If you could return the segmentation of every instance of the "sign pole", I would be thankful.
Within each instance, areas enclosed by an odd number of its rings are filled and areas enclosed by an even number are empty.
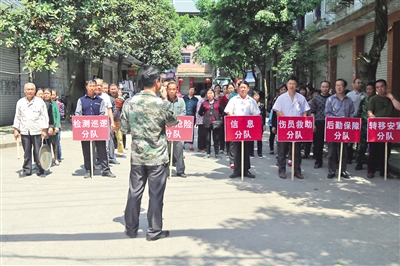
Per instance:
[[[94,174],[94,169],[93,154],[93,141],[90,141],[90,154],[91,170],[91,179],[93,178]]]
[[[295,158],[295,142],[292,142],[292,159],[291,174],[291,180],[294,181],[294,170],[295,160],[294,162]]]
[[[243,182],[244,178],[244,141],[242,141],[241,144],[241,179]]]
[[[17,158],[20,159],[20,149],[19,142],[19,138],[16,139],[17,149]]]
[[[169,176],[169,180],[172,176],[172,172],[173,162],[173,150],[174,144],[173,146],[174,141],[169,142],[171,143],[171,147],[170,162],[170,169],[169,169],[170,171]]]
[[[342,167],[342,163],[343,147],[343,142],[340,142],[340,149],[339,164],[338,179],[338,181],[341,181],[341,175]]]
[[[388,167],[387,160],[388,160],[387,156],[388,142],[385,142],[385,156],[384,165],[385,163],[384,168],[384,179],[386,182],[387,178],[387,172],[388,170],[387,167],[388,169],[387,165]]]

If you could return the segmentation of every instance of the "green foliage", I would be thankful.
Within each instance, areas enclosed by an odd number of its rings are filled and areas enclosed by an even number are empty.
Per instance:
[[[177,65],[180,60],[181,41],[176,39],[177,33],[176,14],[171,4],[166,0],[149,1],[145,0],[107,0],[85,1],[65,0],[61,1],[55,0],[32,1],[24,0],[22,7],[1,6],[0,33],[6,34],[4,41],[7,46],[20,49],[21,57],[26,63],[25,68],[32,72],[47,69],[55,72],[57,65],[53,58],[66,56],[72,51],[79,59],[89,59],[93,61],[100,61],[105,57],[118,56],[119,53],[130,53],[147,63],[152,64],[162,69]],[[164,56],[167,50],[169,55]]]
[[[22,8],[15,8],[11,6],[1,6],[0,32],[5,33],[5,37],[0,43],[4,42],[7,47],[12,48],[20,49],[21,53],[21,58],[25,60],[26,64],[24,68],[31,72],[46,69],[55,72],[57,65],[53,58],[59,56],[66,55],[66,50],[76,46],[77,41],[71,34],[70,29],[67,25],[73,22],[76,17],[76,13],[72,7],[66,3],[62,3],[56,9],[53,3],[46,2],[39,4],[37,2],[24,0]]]
[[[313,30],[305,30],[301,33],[295,36],[295,41],[291,40],[290,47],[284,46],[277,49],[277,51],[281,56],[281,57],[277,65],[271,68],[276,72],[277,81],[284,82],[289,75],[295,74],[300,81],[304,83],[312,82],[313,77],[317,77],[321,74],[319,69],[321,65],[326,64],[328,57],[328,53],[319,51],[315,49],[314,45],[317,40],[312,38]]]
[[[293,27],[293,22],[299,15],[304,15],[306,11],[312,10],[322,0],[312,0],[302,1],[300,6],[298,0],[251,0],[247,1],[239,0],[221,0],[217,1],[207,0],[197,0],[196,5],[200,11],[200,15],[210,23],[202,30],[198,40],[200,44],[197,51],[197,55],[213,65],[215,67],[223,67],[231,73],[243,73],[243,71],[251,66],[258,66],[261,70],[262,74],[265,72],[267,60],[283,42],[283,40],[292,35]]]

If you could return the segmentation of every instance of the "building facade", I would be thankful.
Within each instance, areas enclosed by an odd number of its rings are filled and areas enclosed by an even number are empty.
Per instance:
[[[184,95],[187,94],[188,88],[194,86],[196,89],[196,94],[200,94],[200,90],[210,87],[212,83],[212,76],[213,78],[212,68],[205,62],[200,64],[194,61],[193,56],[196,47],[192,46],[187,47],[182,49],[182,61],[180,65],[175,69],[175,76],[178,83],[180,92]],[[192,0],[169,0],[174,6],[176,12],[180,15],[184,15],[195,16],[199,14],[199,12],[195,6],[195,2]]]
[[[323,80],[329,80],[332,85],[337,78],[344,78],[350,85],[355,78],[360,77],[357,65],[357,59],[361,54],[368,53],[372,46],[375,26],[375,0],[324,0],[321,4],[320,8],[311,13],[306,14],[304,21],[306,28],[314,24],[316,28],[315,38],[319,39],[318,46],[315,48],[337,56],[331,56],[326,65],[320,69],[322,74],[315,79],[315,86],[319,87],[319,83]],[[398,98],[400,98],[400,75],[400,53],[396,51],[396,47],[400,47],[400,1],[396,0],[388,0],[388,26],[387,41],[382,51],[376,75],[376,79],[385,79],[388,83],[387,89]]]

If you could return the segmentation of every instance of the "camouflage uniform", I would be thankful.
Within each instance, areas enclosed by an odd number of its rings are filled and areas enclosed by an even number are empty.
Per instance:
[[[169,160],[167,144],[167,140],[165,132],[165,126],[174,126],[179,122],[174,112],[172,104],[159,98],[152,92],[148,90],[143,90],[136,96],[125,102],[122,109],[120,130],[124,133],[131,133],[132,137],[131,165],[143,165],[150,166],[167,164]]]
[[[366,159],[365,155],[367,148],[367,131],[368,109],[368,104],[370,97],[366,97],[361,100],[361,101],[358,108],[357,117],[361,118],[361,132],[360,141],[357,146],[356,153],[356,163],[358,164],[362,164],[366,163]]]
[[[168,162],[169,162],[167,141],[165,131],[165,126],[175,126],[178,122],[177,116],[174,113],[172,104],[157,97],[153,91],[149,90],[142,90],[139,95],[135,96],[125,103],[122,108],[121,121],[120,128],[123,133],[131,133],[132,137],[130,180],[127,203],[124,216],[125,220],[126,233],[131,237],[136,237],[139,226],[140,209],[141,201],[146,184],[148,179],[149,187],[148,185],[150,199],[147,213],[148,223],[147,239],[156,237],[163,234],[162,229],[163,224],[162,219],[163,200],[167,177],[169,171]]]

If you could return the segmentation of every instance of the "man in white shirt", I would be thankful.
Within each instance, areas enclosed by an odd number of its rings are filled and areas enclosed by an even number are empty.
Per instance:
[[[41,146],[42,139],[46,138],[49,125],[49,119],[46,105],[42,99],[35,96],[36,88],[33,83],[26,83],[24,87],[24,92],[26,96],[20,99],[17,103],[13,125],[14,131],[14,136],[16,140],[20,137],[24,151],[23,171],[20,173],[20,177],[30,176],[32,173],[32,146],[33,148],[33,156],[37,166],[37,170],[36,174],[41,177],[45,177],[45,172],[40,163],[39,156],[39,150]]]
[[[115,155],[115,150],[112,138],[111,139],[112,132],[116,129],[114,121],[113,105],[111,101],[110,95],[109,95],[105,92],[104,91],[108,90],[108,84],[106,84],[107,88],[106,90],[105,90],[104,85],[105,85],[102,79],[98,78],[96,80],[95,78],[96,84],[96,95],[101,98],[102,98],[104,102],[107,109],[107,113],[105,114],[109,116],[110,124],[110,138],[106,143],[107,158],[108,158],[110,164],[121,164],[116,160]]]
[[[368,97],[366,93],[367,92],[362,92],[362,86],[363,84],[360,78],[355,78],[353,81],[352,87],[352,91],[346,94],[347,97],[351,99],[353,103],[354,109],[353,117],[356,117],[357,115],[359,105],[362,99]],[[353,159],[353,143],[348,143],[347,146],[347,152],[348,156],[347,161],[348,164],[351,164]]]
[[[238,85],[238,94],[230,99],[224,111],[227,115],[232,116],[241,116],[260,115],[260,111],[256,102],[252,97],[248,96],[249,88],[249,84],[245,81],[241,81]],[[233,174],[228,177],[232,178],[241,177],[241,142],[233,142],[234,148],[234,170]],[[250,142],[245,140],[244,145],[244,176],[251,178],[255,178],[255,175],[251,174],[249,170],[250,168]]]
[[[287,80],[286,86],[287,84],[288,91],[278,97],[272,109],[276,112],[277,117],[284,116],[307,116],[307,112],[310,108],[306,99],[306,98],[299,93],[295,92],[298,84],[296,76],[290,76]],[[279,177],[285,180],[286,176],[286,156],[290,143],[291,142],[278,142],[278,155]],[[296,141],[295,146],[294,176],[300,179],[304,178],[301,172],[301,143]]]

